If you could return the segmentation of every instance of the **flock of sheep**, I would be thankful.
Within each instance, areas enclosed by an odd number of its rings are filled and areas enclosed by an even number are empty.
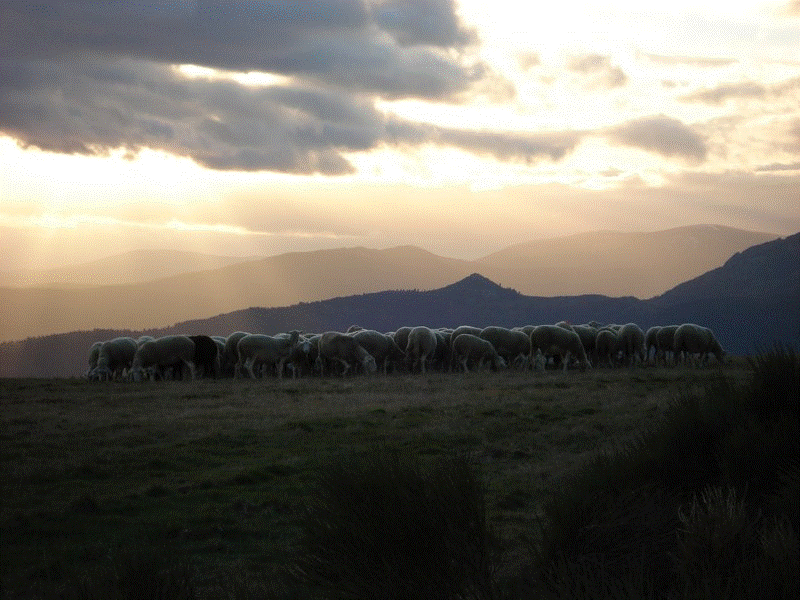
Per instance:
[[[345,331],[311,335],[295,331],[274,336],[237,332],[227,336],[173,335],[156,338],[145,336],[139,338],[121,337],[93,344],[90,349],[87,376],[90,380],[131,380],[209,377],[262,377],[269,374],[282,378],[287,371],[294,377],[332,374],[345,375],[352,372],[376,373],[379,369],[385,374],[390,370],[423,373],[430,369],[443,371],[517,368],[542,370],[554,366],[566,370],[574,366],[583,369],[599,366],[690,363],[703,366],[712,353],[721,364],[726,354],[710,329],[693,324],[652,327],[645,332],[635,323],[601,326],[596,323],[577,325],[561,322],[556,324],[508,328],[493,326],[482,328],[463,326],[457,328],[401,327],[395,332],[383,333],[354,326]]]

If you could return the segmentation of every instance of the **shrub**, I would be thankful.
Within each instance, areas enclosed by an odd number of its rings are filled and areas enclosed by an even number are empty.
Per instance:
[[[419,459],[406,450],[379,448],[362,456],[348,455],[335,464],[322,466],[316,487],[305,509],[302,549],[293,570],[299,578],[317,588],[325,598],[381,598],[385,599],[488,598],[492,596],[493,542],[487,525],[484,487],[468,457],[454,456],[438,459],[425,469]]]

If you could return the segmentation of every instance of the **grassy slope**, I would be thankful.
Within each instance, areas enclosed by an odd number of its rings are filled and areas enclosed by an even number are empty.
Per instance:
[[[657,418],[675,394],[717,378],[718,370],[638,369],[560,374],[500,373],[270,381],[211,381],[140,384],[91,384],[76,380],[0,380],[2,471],[2,589],[9,596],[65,582],[72,573],[96,567],[112,549],[132,539],[184,551],[195,566],[205,593],[215,595],[230,570],[264,581],[283,567],[300,537],[301,507],[320,465],[384,443],[410,448],[425,458],[460,450],[471,452],[480,464],[487,485],[490,521],[503,540],[505,570],[512,576],[516,567],[526,563],[527,540],[535,531],[534,520],[549,492],[597,451],[630,436]],[[748,371],[742,363],[724,367],[727,375],[742,379]]]

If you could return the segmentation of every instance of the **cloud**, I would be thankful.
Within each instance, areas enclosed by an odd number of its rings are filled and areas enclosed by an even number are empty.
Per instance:
[[[607,137],[621,144],[634,147],[659,154],[666,157],[672,157],[676,156],[692,162],[701,162],[705,159],[708,152],[707,144],[703,137],[691,128],[680,121],[663,115],[647,117],[630,121],[606,130]]]
[[[388,32],[403,46],[416,45],[430,45],[444,48],[468,46],[477,42],[477,36],[474,31],[466,28],[460,23],[455,13],[455,4],[453,0],[381,0],[372,5],[372,15],[376,23],[383,29]]]
[[[800,90],[800,77],[796,77],[768,86],[751,81],[744,81],[736,83],[724,83],[712,88],[704,88],[679,98],[682,102],[696,102],[714,105],[720,105],[729,99],[748,99],[763,100],[779,98],[793,94]]]
[[[534,52],[525,52],[518,54],[517,61],[520,67],[523,71],[527,71],[541,64],[541,59],[539,54]]]
[[[721,57],[679,56],[671,56],[651,54],[644,54],[649,60],[656,63],[674,66],[674,65],[681,66],[685,65],[703,68],[719,68],[728,66],[738,63],[738,59],[733,58]]]
[[[582,75],[587,76],[587,87],[591,89],[610,89],[623,86],[627,83],[627,77],[621,68],[611,64],[610,57],[594,54],[575,56],[570,58],[567,65],[568,70]]]
[[[214,0],[99,3],[83,0],[55,0],[44,9],[25,3],[0,3],[0,53],[0,131],[17,139],[20,144],[63,153],[101,155],[121,147],[133,154],[146,147],[190,158],[208,168],[222,170],[267,170],[285,173],[339,175],[354,171],[344,153],[370,150],[387,141],[387,118],[375,108],[376,100],[405,98],[457,102],[479,93],[501,101],[514,96],[513,86],[476,59],[467,59],[467,49],[478,41],[474,32],[460,24],[453,0],[391,0],[367,3],[363,0],[282,0],[236,3]],[[189,77],[172,66],[186,64],[204,67],[211,73],[238,73],[254,70],[282,76],[281,84],[251,87],[225,77]],[[498,149],[494,155],[559,155],[563,150],[513,140],[516,150]],[[481,140],[464,141],[451,134],[454,142],[474,151],[484,152]],[[431,141],[431,130],[419,130],[420,143]]]
[[[746,98],[763,99],[767,93],[767,88],[763,85],[750,81],[744,82],[722,84],[713,88],[705,88],[679,98],[682,102],[697,102],[716,105],[719,105],[732,98]]]
[[[46,10],[28,3],[1,3],[0,19],[4,24],[0,39],[0,51],[4,57],[15,60],[32,60],[56,57],[63,66],[88,56],[113,60],[126,58],[170,64],[191,64],[220,69],[243,71],[254,70],[312,79],[320,85],[340,86],[386,97],[418,97],[444,99],[464,92],[489,72],[483,63],[470,64],[462,60],[461,52],[476,40],[474,34],[460,25],[451,0],[418,0],[411,4],[391,1],[373,6],[371,11],[363,0],[323,0],[315,3],[302,0],[278,0],[240,3],[217,0],[198,0],[178,3],[170,1],[97,3],[87,0],[59,0],[49,3]]]
[[[800,17],[800,0],[790,0],[787,4],[784,9],[785,14],[796,17]]]

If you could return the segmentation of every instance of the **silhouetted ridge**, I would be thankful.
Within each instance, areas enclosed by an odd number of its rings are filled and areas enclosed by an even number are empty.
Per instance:
[[[722,297],[727,298],[770,298],[790,296],[797,298],[800,294],[800,232],[787,237],[757,245],[735,254],[721,266],[673,288],[654,300],[661,302],[670,302]]]
[[[467,296],[497,297],[516,296],[520,295],[517,291],[509,288],[505,288],[478,273],[472,273],[472,274],[450,285],[444,287],[437,291],[448,293],[464,294]]]

